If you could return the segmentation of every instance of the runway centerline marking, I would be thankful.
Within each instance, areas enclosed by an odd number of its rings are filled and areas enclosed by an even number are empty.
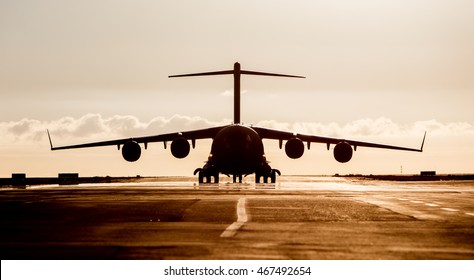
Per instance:
[[[429,203],[425,203],[426,206],[433,207],[437,207],[438,205],[439,204]]]
[[[465,214],[470,216],[474,216],[474,213],[466,212]]]
[[[237,204],[237,221],[228,226],[226,229],[220,236],[226,238],[233,237],[242,226],[248,221],[248,217],[246,213],[246,207],[245,209],[246,202],[246,198],[240,198]]]

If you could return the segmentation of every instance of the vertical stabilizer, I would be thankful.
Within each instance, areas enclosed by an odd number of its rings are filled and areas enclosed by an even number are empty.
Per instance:
[[[241,101],[240,94],[241,96],[240,87],[240,83],[241,67],[240,65],[237,61],[234,65],[234,69],[233,73],[234,77],[234,124],[238,124],[241,122],[240,117],[240,107]]]

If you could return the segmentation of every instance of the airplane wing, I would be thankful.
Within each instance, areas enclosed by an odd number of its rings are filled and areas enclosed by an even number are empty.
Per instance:
[[[289,140],[293,138],[298,138],[303,142],[307,142],[309,147],[310,143],[326,143],[329,150],[330,144],[346,143],[354,147],[354,151],[359,147],[366,147],[387,149],[398,150],[411,151],[422,152],[426,134],[425,132],[420,149],[403,147],[388,145],[366,142],[344,139],[325,137],[287,132],[283,131],[265,128],[257,127],[252,127],[260,136],[263,140],[264,138],[269,139],[280,140],[280,148],[282,144],[281,141],[285,140]]]
[[[105,146],[118,146],[123,145],[132,141],[138,143],[144,143],[146,148],[148,143],[157,142],[163,142],[172,141],[178,138],[182,137],[193,142],[194,147],[194,141],[198,139],[205,139],[214,138],[217,133],[226,126],[221,126],[219,127],[215,127],[209,128],[190,131],[177,132],[165,134],[150,136],[131,138],[126,138],[107,141],[96,142],[73,145],[65,146],[54,147],[48,130],[48,135],[51,147],[51,150],[59,150],[70,149],[85,148]]]

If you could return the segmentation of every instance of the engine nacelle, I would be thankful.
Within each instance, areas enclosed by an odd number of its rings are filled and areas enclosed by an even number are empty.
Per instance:
[[[346,142],[341,142],[337,144],[336,145],[334,149],[334,158],[339,162],[344,163],[350,161],[351,157],[352,159],[353,151],[351,145]]]
[[[303,155],[304,151],[304,144],[300,139],[295,137],[288,140],[285,145],[285,151],[288,157],[294,159],[300,158]]]
[[[190,145],[188,141],[183,137],[179,137],[172,141],[170,148],[171,150],[172,155],[177,158],[184,158],[189,154],[190,150]]]
[[[140,146],[137,142],[133,141],[128,141],[130,142],[125,143],[122,148],[122,155],[125,160],[130,162],[134,162],[138,160],[140,158],[141,154],[141,148]]]

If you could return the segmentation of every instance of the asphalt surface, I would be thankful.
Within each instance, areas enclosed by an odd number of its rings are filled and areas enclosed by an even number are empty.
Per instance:
[[[191,181],[170,181],[127,184],[96,184],[72,186],[42,186],[23,189],[0,189],[0,259],[329,259],[474,259],[474,181],[416,182],[375,181],[325,177],[282,177],[275,185],[238,184],[222,183],[218,186],[208,185],[199,186]]]

